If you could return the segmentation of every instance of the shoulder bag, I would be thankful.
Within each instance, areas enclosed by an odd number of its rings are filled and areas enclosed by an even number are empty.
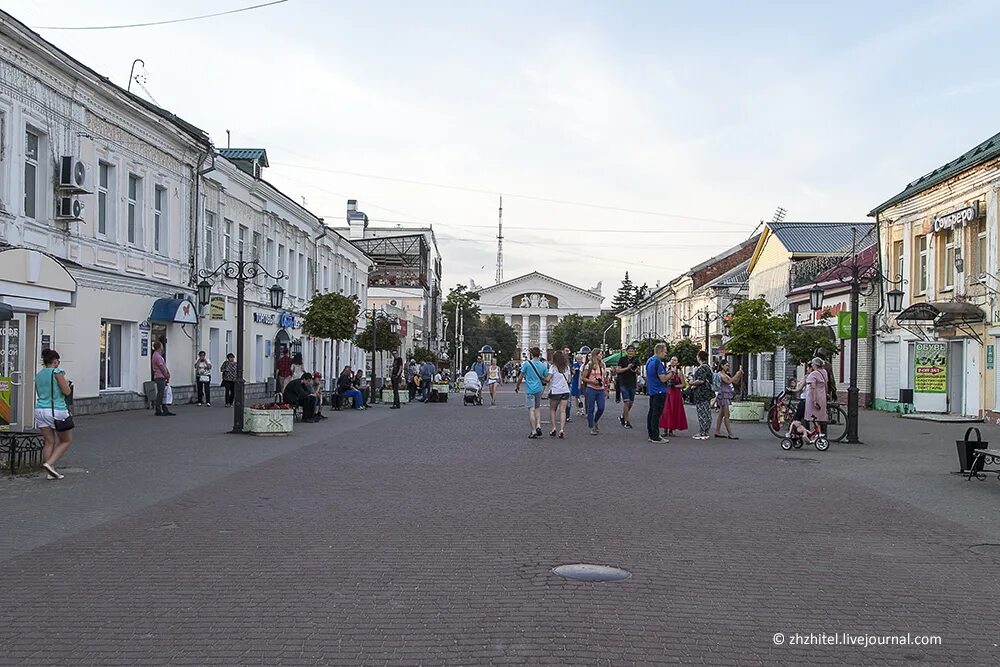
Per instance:
[[[50,406],[53,419],[54,430],[58,432],[63,432],[71,430],[75,427],[72,414],[69,414],[66,419],[55,419],[54,402],[55,390],[54,373],[53,371],[50,375]]]

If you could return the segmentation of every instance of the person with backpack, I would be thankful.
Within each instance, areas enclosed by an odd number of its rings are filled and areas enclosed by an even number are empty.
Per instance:
[[[590,354],[590,359],[581,371],[580,382],[584,388],[587,417],[591,435],[599,435],[599,422],[604,412],[608,390],[608,370],[604,363],[600,349],[593,349]]]
[[[712,386],[715,374],[708,362],[708,353],[704,350],[700,350],[697,354],[699,365],[694,374],[693,379],[690,384],[693,390],[692,395],[696,409],[699,425],[699,433],[692,439],[706,440],[710,438],[710,430],[712,425],[711,412],[711,401],[715,396]]]
[[[542,436],[541,421],[541,398],[544,386],[548,382],[547,377],[549,373],[548,365],[540,360],[541,352],[537,346],[530,349],[531,358],[523,363],[517,377],[515,388],[515,393],[519,392],[523,380],[526,386],[526,407],[528,407],[530,432],[527,438],[534,439]]]

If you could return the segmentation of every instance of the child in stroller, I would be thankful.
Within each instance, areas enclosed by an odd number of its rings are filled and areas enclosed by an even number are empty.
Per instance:
[[[474,370],[470,369],[463,377],[463,387],[464,391],[463,402],[464,405],[482,405],[482,399],[481,395],[482,385],[481,381],[478,375]]]

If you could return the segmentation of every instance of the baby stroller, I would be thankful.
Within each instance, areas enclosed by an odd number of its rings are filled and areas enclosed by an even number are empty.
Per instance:
[[[478,376],[474,371],[471,371],[463,377],[463,391],[464,389],[463,402],[464,405],[483,405],[481,392],[482,388],[482,384]]]

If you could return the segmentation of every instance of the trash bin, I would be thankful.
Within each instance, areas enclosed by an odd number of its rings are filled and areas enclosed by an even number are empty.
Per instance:
[[[977,427],[971,427],[967,429],[963,440],[956,440],[956,444],[960,463],[960,473],[969,473],[975,456],[974,450],[979,449],[986,449],[988,446],[988,442],[982,440],[981,433]],[[983,467],[983,458],[976,463],[977,472],[981,471]],[[969,439],[970,435],[974,430],[976,435],[976,440],[972,441]]]

